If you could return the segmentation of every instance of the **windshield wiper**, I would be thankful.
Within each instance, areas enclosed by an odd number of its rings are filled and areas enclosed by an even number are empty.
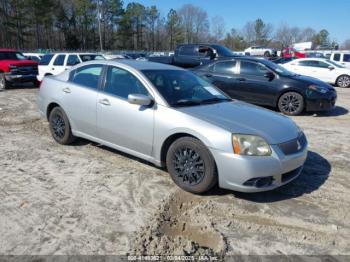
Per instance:
[[[200,105],[201,103],[201,101],[199,100],[190,100],[182,99],[184,100],[180,100],[173,104],[171,105],[176,106],[187,106]]]
[[[218,103],[223,102],[232,101],[232,99],[226,98],[220,98],[216,97],[214,98],[206,99],[199,102],[202,104]]]

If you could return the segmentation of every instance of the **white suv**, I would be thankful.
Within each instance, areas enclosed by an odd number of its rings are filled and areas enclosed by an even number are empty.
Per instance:
[[[331,54],[329,59],[338,63],[344,66],[345,67],[350,69],[350,52],[348,51],[346,52],[335,52]]]
[[[257,56],[263,56],[267,57],[276,56],[276,50],[272,48],[268,48],[263,46],[253,46],[244,50],[244,52],[246,55]]]
[[[39,72],[37,79],[41,82],[44,76],[51,75],[55,75],[59,74],[73,66],[80,63],[93,60],[105,60],[104,56],[99,54],[93,53],[57,53],[53,54],[48,54],[44,55],[40,61],[38,66]]]

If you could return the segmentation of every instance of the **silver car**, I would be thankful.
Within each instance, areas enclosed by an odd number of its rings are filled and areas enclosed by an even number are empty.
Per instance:
[[[205,192],[218,183],[219,187],[237,191],[252,192],[270,190],[290,182],[301,173],[307,154],[307,141],[304,134],[293,121],[286,117],[265,109],[232,99],[210,84],[189,71],[168,65],[130,60],[119,61],[94,61],[78,65],[58,76],[45,77],[41,85],[38,100],[39,109],[42,115],[48,119],[53,138],[60,144],[71,144],[77,136],[85,138],[151,162],[159,167],[166,167],[174,182],[184,190],[195,193]]]

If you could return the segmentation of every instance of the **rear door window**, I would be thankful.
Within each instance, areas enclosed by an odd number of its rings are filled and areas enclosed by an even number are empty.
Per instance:
[[[218,62],[212,66],[212,71],[216,73],[223,74],[234,74],[235,72],[236,65],[236,61],[227,61],[223,62]]]
[[[39,63],[39,65],[49,65],[49,64],[52,59],[54,55],[52,54],[47,54],[43,56]]]
[[[343,57],[343,62],[350,62],[350,54],[344,54]]]
[[[338,53],[334,54],[333,60],[336,61],[340,61],[340,56],[342,56]]]
[[[63,66],[64,64],[64,62],[66,55],[58,55],[55,59],[54,64],[52,65],[57,66]]]
[[[97,89],[100,77],[102,71],[103,65],[87,65],[85,66],[79,67],[79,68],[71,72],[70,77],[70,82],[83,86],[88,87],[93,89]]]

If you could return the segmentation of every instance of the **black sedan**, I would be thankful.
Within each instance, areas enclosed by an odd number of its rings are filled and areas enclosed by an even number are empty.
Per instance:
[[[194,72],[218,87],[233,98],[260,105],[276,107],[283,113],[287,115],[297,115],[304,111],[324,111],[332,109],[335,105],[337,95],[335,90],[331,85],[314,78],[298,75],[287,70],[283,67],[279,65],[264,59],[240,57],[217,61],[195,68]]]

